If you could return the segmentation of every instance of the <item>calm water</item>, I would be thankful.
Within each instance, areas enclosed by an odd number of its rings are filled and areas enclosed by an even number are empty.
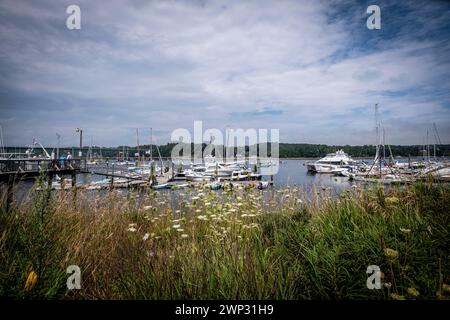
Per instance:
[[[312,160],[283,160],[280,165],[278,173],[274,177],[274,182],[276,187],[295,186],[299,186],[308,189],[313,185],[321,187],[330,187],[338,191],[350,187],[351,184],[346,177],[338,177],[328,174],[314,174],[307,172],[305,163]],[[263,180],[270,181],[270,177],[265,176]]]
[[[338,192],[351,186],[351,184],[346,177],[335,177],[331,175],[323,174],[311,174],[307,172],[305,163],[312,160],[283,160],[280,164],[278,173],[274,175],[274,183],[276,188],[291,186],[299,186],[305,189],[309,189],[314,185],[320,187],[330,187]],[[16,199],[20,202],[29,191],[33,185],[33,180],[27,180],[19,183],[16,190]],[[88,183],[92,181],[98,181],[104,179],[104,176],[96,175],[81,174],[77,176],[77,183]],[[270,180],[270,176],[264,176],[263,180],[268,181]]]
[[[349,188],[356,183],[348,181],[348,178],[344,177],[338,177],[328,174],[312,174],[307,172],[305,163],[314,160],[308,159],[310,160],[282,160],[279,166],[279,172],[273,176],[275,187],[278,188],[289,186],[297,186],[307,191],[313,186],[321,188],[329,188],[336,194],[340,193],[343,189]],[[33,185],[33,180],[19,182],[16,192],[16,199],[20,202]],[[81,174],[77,176],[77,183],[87,183],[104,179],[106,177],[97,175]],[[264,176],[263,180],[268,181],[270,180],[270,176]]]

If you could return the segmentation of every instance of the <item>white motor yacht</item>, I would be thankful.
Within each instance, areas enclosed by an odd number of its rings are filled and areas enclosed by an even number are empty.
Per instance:
[[[314,162],[306,164],[307,170],[311,172],[322,173],[333,173],[338,169],[342,167],[346,167],[357,164],[355,163],[357,162],[350,157],[342,150],[339,150],[334,153],[327,154],[325,157],[318,160]]]

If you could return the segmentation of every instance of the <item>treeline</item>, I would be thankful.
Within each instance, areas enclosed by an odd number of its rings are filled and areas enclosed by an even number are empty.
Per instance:
[[[375,154],[376,146],[372,145],[354,146],[347,145],[339,146],[331,146],[319,144],[291,144],[281,143],[279,147],[280,158],[312,157],[322,157],[328,153],[334,152],[342,148],[345,152],[354,157],[373,157]],[[410,156],[412,157],[427,156],[427,148],[420,145],[409,145],[405,146],[401,145],[393,145],[391,146],[386,146],[385,149],[386,155],[389,156],[391,150],[394,157],[406,157]],[[445,145],[435,146],[435,153],[437,157],[450,155],[450,145]],[[434,146],[430,145],[429,150],[430,156],[434,156]]]
[[[329,153],[342,149],[352,157],[373,157],[375,154],[376,146],[372,145],[352,146],[348,145],[338,146],[331,146],[323,144],[299,144],[279,143],[279,158],[313,158],[322,157]],[[386,156],[389,156],[391,150],[394,157],[426,157],[428,151],[432,158],[435,154],[437,157],[450,156],[450,144],[444,145],[430,145],[428,150],[427,146],[417,145],[398,145],[386,146],[385,150]],[[138,152],[137,146],[101,147],[95,146],[90,149],[90,151],[88,146],[83,148],[83,157],[90,155],[94,158],[102,157],[126,159],[135,157]],[[150,145],[143,145],[139,147],[139,152],[140,156],[148,158],[151,154],[153,158],[164,157],[170,157],[175,143],[168,143],[168,144],[157,146],[153,145],[150,153]],[[78,156],[79,148],[60,148],[60,155],[66,156],[69,151],[76,157]],[[20,148],[8,147],[6,152],[25,152],[26,148]],[[46,148],[49,153],[56,152],[55,148],[50,147]],[[35,154],[40,155],[44,152],[40,149],[36,149]],[[271,157],[271,149],[268,145],[267,155]],[[191,144],[191,154],[194,154],[194,144]],[[249,151],[248,145],[244,150],[247,155]],[[203,151],[207,144],[202,144]],[[239,152],[235,147],[235,155]]]

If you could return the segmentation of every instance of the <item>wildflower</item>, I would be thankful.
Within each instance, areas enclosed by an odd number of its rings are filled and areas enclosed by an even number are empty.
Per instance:
[[[172,228],[177,229],[181,227],[181,225],[179,224],[177,224],[172,226],[174,227]]]
[[[391,296],[392,299],[395,300],[405,300],[405,297],[395,293],[392,293]]]
[[[34,287],[36,285],[37,279],[37,274],[33,271],[31,271],[28,276],[26,281],[25,288],[26,291],[31,291]]]
[[[384,252],[386,256],[389,260],[393,260],[397,259],[399,254],[398,255],[398,251],[388,248],[387,247],[384,251]]]
[[[411,232],[411,230],[410,229],[400,228],[400,231],[403,233],[407,234]]]
[[[179,228],[175,230],[178,232],[183,232],[184,230],[185,229]]]
[[[151,210],[152,208],[152,206],[144,206],[143,209],[146,210]]]
[[[189,237],[188,236],[187,234],[181,234],[181,238],[185,239]]]
[[[134,227],[130,227],[126,230],[128,231],[131,232],[135,232],[138,230]]]
[[[197,215],[197,219],[205,221],[209,220],[208,219],[207,217],[203,215],[199,215],[198,217]]]
[[[390,289],[392,285],[390,282],[386,282],[388,283],[384,283],[384,287],[387,287],[385,288]]]
[[[418,297],[420,293],[414,288],[411,287],[407,289],[408,294],[414,297]]]
[[[142,239],[144,240],[142,241],[146,241],[149,237],[150,236],[149,233],[145,233]]]
[[[396,197],[386,197],[385,200],[386,203],[391,204],[395,204],[399,203],[399,199]]]

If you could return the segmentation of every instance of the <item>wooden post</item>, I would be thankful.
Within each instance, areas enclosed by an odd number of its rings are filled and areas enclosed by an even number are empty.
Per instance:
[[[172,172],[171,177],[172,175],[172,180],[174,180],[175,174],[175,165],[173,161],[171,161]]]
[[[111,183],[111,189],[113,187],[114,179],[114,164],[112,164],[112,168]]]
[[[53,175],[50,173],[49,172],[46,176],[47,180],[47,186],[50,190],[52,186],[52,183]]]
[[[152,161],[151,165],[151,169],[150,173],[151,185],[156,185],[157,183],[157,181],[155,175],[155,162]]]
[[[76,205],[77,196],[76,179],[76,175],[75,170],[72,170],[71,176],[72,180],[71,182],[73,193],[73,206],[75,209]]]
[[[75,187],[76,185],[76,176],[75,171],[72,171],[71,177],[72,179],[71,183],[72,187]]]

